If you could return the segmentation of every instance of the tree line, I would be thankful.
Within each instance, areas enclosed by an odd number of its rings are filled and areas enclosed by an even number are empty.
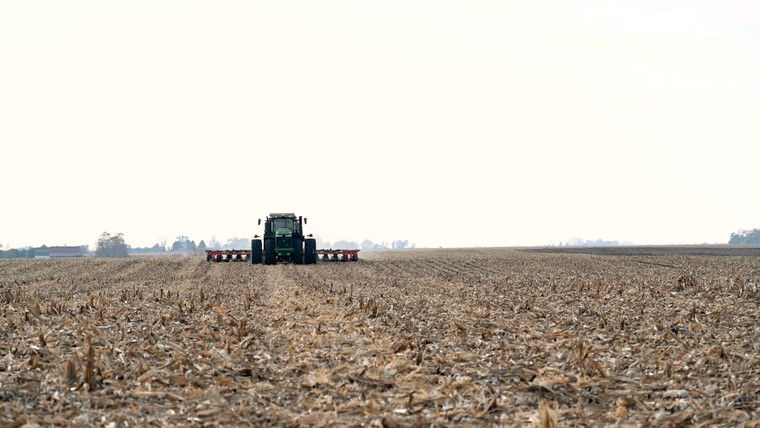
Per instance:
[[[233,237],[222,243],[213,236],[208,245],[202,239],[198,244],[185,235],[177,236],[170,246],[164,239],[149,247],[132,247],[126,243],[123,233],[111,234],[107,232],[103,232],[98,239],[94,256],[110,258],[126,257],[131,253],[184,253],[203,254],[206,249],[248,249],[250,245],[250,239]],[[408,240],[396,240],[389,244],[385,242],[379,243],[366,239],[360,244],[354,241],[337,241],[332,243],[324,241],[318,239],[318,248],[377,250],[398,249],[407,249],[416,247],[415,243],[410,244]],[[38,248],[29,247],[15,248],[5,248],[0,243],[0,259],[13,259],[34,258],[38,250],[49,249],[44,245]],[[760,245],[760,228],[750,230],[740,230],[736,233],[731,233],[728,243],[736,245],[747,244]],[[621,244],[615,241],[611,242],[596,240],[598,241],[569,242],[565,245],[625,245],[630,243]],[[85,255],[90,253],[89,245],[80,246],[80,254]]]
[[[123,242],[123,234],[117,234],[112,236],[104,232],[98,244],[98,248],[104,248],[100,253],[96,252],[96,256],[107,257],[124,257],[124,250],[128,254],[133,253],[137,254],[154,253],[181,253],[204,254],[207,249],[250,249],[251,242],[250,238],[244,238],[232,237],[223,243],[212,237],[207,245],[203,239],[197,244],[187,236],[183,235],[177,236],[170,246],[166,240],[162,240],[150,247],[132,247]],[[375,243],[367,238],[360,244],[354,241],[339,240],[331,243],[317,238],[317,248],[353,249],[372,250],[403,249],[416,248],[415,244],[405,240],[397,240],[390,243]],[[120,255],[111,255],[116,253]]]
[[[755,244],[760,245],[760,229],[753,229],[751,230],[741,230],[737,233],[733,233],[730,235],[729,244]]]
[[[28,247],[26,248],[11,248],[7,250],[2,250],[0,245],[0,258],[7,259],[30,258],[35,258],[35,248]]]
[[[204,241],[202,239],[198,244],[193,240],[183,235],[175,238],[175,240],[171,245],[167,245],[167,240],[162,240],[158,242],[151,247],[129,247],[129,253],[149,253],[172,252],[189,252],[196,253],[205,251],[207,247]]]
[[[3,249],[3,245],[0,245],[0,259],[12,259],[35,258],[41,250],[49,250],[48,246],[44,245],[40,247],[36,248],[30,246],[19,248],[13,248]],[[80,254],[83,255],[89,254],[90,250],[88,245],[82,245],[80,248]]]
[[[128,247],[125,242],[124,237],[122,233],[118,233],[112,236],[107,232],[103,232],[97,241],[95,253],[96,257],[116,258],[127,257],[128,253]]]
[[[241,238],[233,237],[223,243],[212,237],[207,245],[204,239],[197,243],[185,235],[177,236],[170,245],[166,239],[160,240],[150,247],[132,247],[126,241],[123,233],[115,233],[103,232],[98,238],[94,252],[95,257],[110,258],[116,258],[127,257],[131,254],[140,254],[163,253],[204,254],[207,249],[249,249],[251,244],[250,238]],[[318,248],[352,249],[373,250],[402,249],[415,248],[415,244],[405,240],[397,240],[390,243],[376,243],[368,239],[360,242],[340,240],[331,243],[318,238]],[[14,259],[21,258],[35,258],[36,250],[49,248],[43,245],[39,248],[30,247],[5,249],[0,244],[0,258]],[[91,253],[88,245],[80,246],[80,255],[86,255]]]
[[[375,243],[369,239],[365,239],[361,244],[361,250],[384,250],[391,249],[396,250],[411,249],[416,248],[416,244],[411,243],[407,240],[399,240],[393,241],[389,244],[385,242],[379,243]]]

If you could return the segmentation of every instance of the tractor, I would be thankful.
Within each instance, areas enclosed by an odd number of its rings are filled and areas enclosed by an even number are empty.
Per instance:
[[[252,241],[251,260],[252,264],[259,264],[263,262],[267,265],[274,265],[279,261],[290,261],[296,264],[315,264],[317,260],[316,240],[310,234],[305,237],[303,233],[303,226],[308,220],[300,216],[296,217],[293,213],[272,213],[266,218],[263,239],[263,252],[262,248],[262,241],[257,234]],[[261,225],[261,218],[257,223]]]
[[[292,213],[272,213],[265,219],[265,225],[263,239],[256,234],[252,240],[251,250],[225,249],[216,249],[206,250],[207,256],[207,261],[222,262],[241,262],[249,260],[254,264],[276,265],[278,261],[283,262],[287,261],[297,264],[316,264],[318,259],[325,261],[358,261],[358,249],[317,249],[315,240],[311,234],[304,236],[303,231],[303,225],[307,223],[307,219]],[[261,218],[257,222],[261,226]]]

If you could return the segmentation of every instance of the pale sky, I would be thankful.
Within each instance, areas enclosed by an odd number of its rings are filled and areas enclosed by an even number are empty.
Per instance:
[[[308,216],[307,231],[327,240],[411,241],[423,247],[546,245],[574,238],[627,241],[639,244],[726,242],[733,231],[760,227],[759,165],[760,155],[760,1],[408,1],[372,1],[0,0],[0,131],[2,182],[0,245],[93,245],[102,231],[123,233],[131,246],[146,246],[184,234],[196,241],[249,236],[262,231],[255,220],[277,210]]]

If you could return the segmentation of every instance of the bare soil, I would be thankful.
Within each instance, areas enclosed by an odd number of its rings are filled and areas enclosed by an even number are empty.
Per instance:
[[[760,419],[760,258],[747,256],[636,253],[619,255],[569,254],[502,249],[363,252],[360,262],[265,266],[242,263],[211,263],[195,258],[157,258],[49,260],[0,260],[0,424],[8,426],[177,426],[234,425],[395,426],[423,425],[588,426],[628,426],[757,425]]]
[[[700,255],[723,256],[743,256],[760,257],[760,245],[668,245],[664,246],[611,246],[567,247],[541,247],[521,248],[520,251],[549,253],[576,254],[613,255]]]

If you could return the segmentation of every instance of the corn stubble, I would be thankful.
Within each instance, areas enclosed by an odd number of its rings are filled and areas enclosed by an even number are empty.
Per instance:
[[[549,255],[485,249],[476,251],[448,250],[367,253],[359,263],[322,263],[312,266],[255,266],[243,263],[215,264],[192,258],[157,258],[0,261],[0,424],[131,426],[140,425],[350,425],[394,426],[425,425],[621,426],[754,425],[760,421],[759,259],[750,257]]]

